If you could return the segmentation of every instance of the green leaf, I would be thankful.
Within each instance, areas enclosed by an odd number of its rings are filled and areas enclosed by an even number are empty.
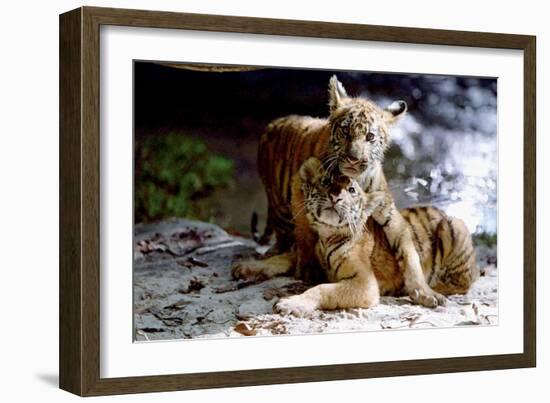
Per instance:
[[[176,132],[136,139],[135,162],[135,216],[136,222],[144,222],[172,216],[177,216],[202,219],[207,220],[210,215],[204,217],[198,216],[203,199],[217,189],[229,186],[233,183],[234,171],[234,165],[232,161],[222,156],[211,153],[203,142]]]

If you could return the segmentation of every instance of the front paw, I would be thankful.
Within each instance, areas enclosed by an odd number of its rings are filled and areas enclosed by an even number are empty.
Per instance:
[[[446,305],[446,299],[443,295],[436,292],[429,288],[414,288],[409,294],[409,296],[412,300],[414,304],[421,305],[430,308],[434,308],[438,306],[442,306]]]
[[[298,317],[302,317],[311,316],[317,308],[317,303],[313,300],[302,295],[294,295],[296,296],[287,297],[280,299],[274,306],[274,312],[278,313],[282,315],[292,315]]]
[[[242,261],[244,262],[239,262],[233,265],[231,271],[232,277],[237,280],[243,280],[249,282],[263,281],[269,278],[268,277],[264,268],[259,261]]]

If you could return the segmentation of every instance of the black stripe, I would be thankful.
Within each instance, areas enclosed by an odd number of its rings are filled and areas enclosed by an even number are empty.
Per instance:
[[[285,131],[281,131],[279,126],[274,132],[277,133],[273,141],[273,136],[270,136],[270,142],[272,146],[267,150],[271,152],[266,156],[262,156],[267,160],[272,161],[272,169],[269,170],[274,180],[276,190],[277,189],[278,194],[282,194],[281,184],[279,180],[280,176],[279,177],[275,162],[277,161],[274,157],[281,153],[281,141],[284,140],[286,144],[286,135],[284,135]],[[258,160],[260,157],[258,154]]]
[[[327,242],[330,247],[331,244],[338,243],[344,241],[348,239],[347,237],[337,233],[333,233],[327,240]]]
[[[449,225],[450,229],[450,233],[452,241],[451,246],[452,247],[454,248],[456,240],[456,236],[455,232],[454,227],[449,219],[446,220]]]
[[[428,216],[427,209],[423,208],[425,216],[419,213],[417,215],[420,223],[428,239],[428,244],[431,246],[432,250],[432,272],[435,264],[435,252],[433,248],[434,248],[434,234],[432,229],[430,225],[430,220]]]
[[[453,259],[445,263],[445,266],[449,267],[452,266],[457,266],[456,262],[460,259],[461,259],[466,250],[462,247],[462,254],[456,255],[458,254],[454,253]],[[453,244],[451,245],[452,251],[452,252],[456,252],[457,247],[456,243],[457,243],[456,235],[454,226],[452,224],[449,220],[446,221],[450,223],[449,224],[451,231],[451,237],[453,237]],[[472,255],[473,251],[474,250],[472,250],[468,252]]]
[[[400,248],[402,237],[403,239],[404,233],[407,231],[401,231],[398,236],[396,236],[392,245],[392,249],[394,253],[401,253],[401,248]]]
[[[423,256],[424,252],[424,248],[423,245],[422,245],[417,232],[413,225],[411,225],[411,230],[413,234],[414,239],[416,243],[416,248],[420,255]]]
[[[334,252],[348,242],[347,238],[343,241],[342,241],[330,250],[331,251],[327,253],[326,259],[327,267],[331,268],[330,259],[330,258]]]
[[[334,278],[337,278],[338,272],[344,262],[344,259],[341,259],[340,262],[339,262],[334,270],[334,275],[333,273]]]
[[[446,218],[446,214],[440,210],[436,208],[429,206],[428,206],[424,209],[426,209],[426,213],[430,221],[440,221],[444,218]]]
[[[340,279],[340,281],[345,280],[350,280],[355,278],[355,276],[356,278],[358,274],[356,271],[353,275]]]
[[[417,211],[417,215],[419,219],[419,221],[427,234],[431,236],[430,219],[427,212],[427,208],[417,208],[419,211]],[[425,214],[421,214],[420,210],[421,211]]]
[[[428,280],[428,284],[430,284],[434,274],[435,274],[436,262],[438,243],[442,243],[441,242],[438,238],[434,237],[433,237],[431,242],[432,248],[432,263],[431,272]]]
[[[290,161],[286,158],[281,158],[281,161],[279,170],[278,175],[279,187],[282,192],[282,195],[287,205],[290,205],[291,197],[291,182],[290,178],[287,178],[288,174],[287,169],[287,163]],[[286,181],[286,186],[284,185]],[[288,181],[285,180],[288,179]]]
[[[442,261],[442,266],[443,264],[443,259],[445,255],[444,254],[444,249],[443,240],[439,238],[438,247]]]
[[[368,193],[372,191],[372,189],[373,177],[369,175],[365,184],[364,190]]]
[[[288,206],[283,203],[277,203],[277,208],[273,208],[273,217],[275,221],[277,221],[290,224],[293,226],[292,213],[289,209],[290,206]]]
[[[473,250],[472,250],[460,255],[460,259],[456,258],[454,262],[453,260],[453,266],[451,267],[444,266],[446,267],[446,272],[452,273],[452,272],[456,271],[456,269],[464,265],[470,260],[473,255]],[[457,264],[456,261],[459,260]]]
[[[385,221],[381,225],[383,228],[387,226],[391,220],[391,214],[389,214]]]
[[[391,251],[394,256],[396,260],[400,261],[404,258],[403,251],[403,249],[399,246],[401,245],[400,240],[402,236],[402,232],[396,239],[392,246],[391,247]]]

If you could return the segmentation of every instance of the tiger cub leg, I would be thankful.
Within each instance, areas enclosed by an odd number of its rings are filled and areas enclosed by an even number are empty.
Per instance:
[[[382,226],[388,241],[391,246],[400,269],[403,274],[405,286],[405,291],[413,301],[413,303],[429,307],[434,307],[445,304],[446,300],[444,296],[434,290],[428,285],[421,266],[419,254],[414,245],[412,232],[410,226],[397,209],[392,199],[390,199],[377,210],[372,215],[376,222]]]
[[[295,264],[295,254],[291,252],[281,254],[262,259],[251,259],[238,262],[233,265],[231,271],[233,278],[251,281],[262,281],[280,275],[286,274],[294,268]]]
[[[294,233],[296,257],[296,269],[294,275],[296,279],[301,280],[307,283],[319,283],[327,281],[324,271],[319,265],[316,253],[316,245],[318,240],[318,236],[313,230],[304,214],[295,217],[296,224]]]
[[[356,271],[349,277],[345,277],[335,283],[329,283],[321,284],[311,288],[299,295],[283,298],[276,303],[274,307],[274,311],[283,314],[289,314],[300,317],[309,315],[316,310],[328,310],[354,308],[368,308],[377,305],[379,301],[379,287],[370,264],[356,265],[347,262],[348,267],[341,268],[342,273]],[[358,267],[362,270],[357,271]]]
[[[446,295],[459,294],[463,294],[467,293],[473,283],[478,279],[479,275],[475,251],[470,233],[465,224],[461,219],[453,217],[449,217],[441,220],[435,230],[435,255],[433,272],[429,280],[432,287],[439,292]]]
[[[294,223],[286,217],[285,213],[277,213],[276,209],[271,206],[276,202],[268,199],[268,208],[266,225],[263,234],[260,236],[258,229],[257,216],[253,215],[251,226],[253,238],[259,245],[268,245],[275,234],[275,243],[265,252],[264,257],[270,257],[276,255],[283,254],[291,250],[291,249],[294,244]]]

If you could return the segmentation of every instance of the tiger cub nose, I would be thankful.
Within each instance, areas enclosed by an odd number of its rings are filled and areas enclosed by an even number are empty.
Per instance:
[[[340,197],[339,192],[337,193],[331,193],[330,197],[333,205],[337,205],[342,199]]]
[[[355,165],[359,163],[361,160],[358,158],[351,156],[348,155],[346,158],[347,162],[351,164],[351,165]]]

